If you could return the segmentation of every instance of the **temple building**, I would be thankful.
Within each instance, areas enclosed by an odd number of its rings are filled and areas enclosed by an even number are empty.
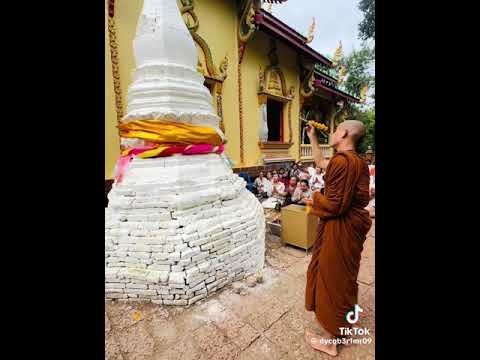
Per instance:
[[[304,131],[305,123],[302,119],[319,121],[328,126],[330,134],[334,131],[336,121],[342,117],[344,102],[360,102],[358,97],[345,91],[341,84],[345,70],[336,64],[336,58],[320,54],[308,45],[314,37],[314,23],[306,36],[299,33],[269,12],[270,2],[279,5],[286,0],[178,0],[178,6],[197,46],[199,59],[197,69],[205,78],[205,85],[211,92],[214,109],[220,118],[220,127],[224,132],[228,141],[225,148],[226,155],[232,160],[235,172],[243,171],[255,175],[263,168],[286,166],[295,161],[312,162],[312,150]],[[137,23],[143,4],[143,0],[107,0],[106,7],[105,56],[105,179],[107,184],[113,179],[114,168],[120,152],[120,141],[117,125],[126,114],[127,91],[132,81],[132,70],[135,66],[132,44],[136,31]],[[332,156],[331,150],[328,146],[329,138],[325,136],[322,147],[327,156]]]

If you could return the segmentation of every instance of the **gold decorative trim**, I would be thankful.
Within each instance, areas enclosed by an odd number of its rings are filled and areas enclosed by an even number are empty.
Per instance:
[[[247,43],[256,30],[255,19],[256,9],[261,7],[260,2],[252,0],[245,0],[243,4],[240,5],[240,18],[238,28],[238,48],[239,64],[241,64],[243,60],[246,48]]]
[[[212,77],[217,78],[219,77],[216,70],[215,65],[214,67],[211,51],[207,43],[199,34],[195,32],[191,32],[192,37],[199,46],[204,54],[205,58],[205,61],[208,75]]]
[[[248,41],[255,31],[255,26],[254,22],[255,14],[255,6],[253,0],[247,0],[240,19],[239,26],[239,30],[238,34],[240,42],[246,43]]]
[[[289,141],[288,143],[271,141],[266,141],[268,142],[260,142],[258,143],[260,148],[262,149],[283,150],[288,150],[293,144],[293,143]]]
[[[114,15],[114,10],[115,0],[109,0],[108,5],[108,21],[109,43],[110,52],[111,56],[112,70],[113,83],[114,87],[115,99],[115,107],[117,115],[117,121],[120,122],[124,115],[120,77],[119,64],[119,53],[117,41],[116,30]]]
[[[276,43],[273,39],[271,42],[271,48],[268,54],[270,60],[270,64],[263,73],[261,66],[260,68],[259,77],[258,93],[263,94],[274,97],[283,102],[291,101],[293,98],[287,90],[286,81],[284,74],[279,65]]]
[[[284,103],[288,103],[292,101],[292,98],[289,96],[285,97],[280,95],[276,95],[268,92],[263,92],[258,92],[259,102],[260,105],[265,103],[268,98]],[[262,101],[262,99],[266,99],[265,100]]]
[[[289,135],[289,143],[292,143],[293,136],[292,131],[292,115],[291,117],[292,109],[292,102],[291,100],[288,104],[288,117]],[[295,96],[295,88],[293,85],[290,89],[290,97],[293,99]]]
[[[315,90],[314,85],[314,68],[312,68],[312,69],[305,77],[301,85],[300,92],[300,94],[304,97],[308,97],[312,96]]]
[[[220,125],[219,123],[220,128],[225,135],[225,128],[223,118],[223,103],[222,98],[223,88],[223,84],[221,83],[217,83],[215,89],[216,94],[217,114],[219,116],[220,120]]]
[[[221,77],[222,81],[226,79],[227,75],[228,67],[229,64],[228,53],[221,62],[219,66],[219,73]]]
[[[211,50],[208,44],[203,37],[198,34],[199,25],[199,21],[198,17],[194,11],[194,0],[181,0],[182,6],[181,10],[181,14],[184,19],[185,23],[191,34],[195,42],[197,43],[204,55],[207,70],[205,75],[202,68],[202,74],[211,78],[217,81],[223,81],[227,76],[226,72],[228,63],[224,64],[226,59],[224,58],[220,64],[218,72],[215,66],[213,59]],[[193,25],[190,21],[190,17],[193,21]]]
[[[238,89],[239,111],[239,127],[240,149],[240,165],[244,165],[244,148],[243,127],[243,110],[242,89],[242,79],[241,62],[238,66]]]
[[[243,60],[246,48],[246,42],[239,41],[238,48],[238,54],[239,62],[237,63],[241,64]]]

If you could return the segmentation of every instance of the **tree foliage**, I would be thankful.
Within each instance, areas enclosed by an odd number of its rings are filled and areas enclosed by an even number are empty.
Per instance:
[[[345,89],[357,95],[358,96],[363,87],[366,86],[373,90],[375,83],[375,77],[370,70],[375,58],[375,52],[374,48],[368,47],[365,43],[360,50],[355,50],[347,56],[343,56],[340,60],[340,64],[346,68],[348,72],[348,75],[343,85]]]
[[[366,134],[364,139],[360,146],[359,152],[363,153],[367,152],[369,145],[374,152],[375,150],[375,108],[371,108],[358,112],[356,119],[362,121],[365,126]]]
[[[367,85],[370,90],[370,97],[374,100],[375,76],[371,70],[375,57],[375,52],[374,48],[368,47],[365,43],[360,50],[355,50],[347,56],[343,56],[339,63],[347,68],[348,74],[343,85],[348,91],[358,95],[363,87]],[[375,148],[375,113],[374,102],[368,106],[362,104],[358,105],[350,102],[346,102],[344,112],[347,119],[356,119],[361,121],[365,124],[366,130],[366,136],[362,144],[361,143],[358,150],[363,153],[367,150],[369,146],[374,150]]]
[[[366,40],[371,39],[375,40],[375,0],[361,0],[359,4],[359,9],[363,12],[364,16],[363,20],[359,23],[359,35],[360,39]]]

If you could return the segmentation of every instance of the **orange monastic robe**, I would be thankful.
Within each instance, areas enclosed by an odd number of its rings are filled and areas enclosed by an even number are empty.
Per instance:
[[[349,327],[350,325],[346,320],[346,314],[354,309],[354,305],[357,304],[358,290],[357,280],[364,241],[371,225],[369,214],[365,208],[369,202],[369,173],[368,164],[354,152],[348,151],[335,154],[330,161],[325,173],[325,196],[316,190],[313,195],[312,214],[319,216],[318,236],[313,248],[312,258],[308,268],[305,303],[307,311],[314,311],[318,320],[324,329],[333,335],[340,336],[340,327]]]

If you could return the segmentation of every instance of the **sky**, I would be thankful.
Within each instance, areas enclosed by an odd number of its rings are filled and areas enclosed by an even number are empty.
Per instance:
[[[359,49],[362,41],[358,39],[358,25],[363,18],[363,14],[358,8],[359,0],[289,0],[285,3],[281,4],[273,4],[271,13],[280,19],[300,33],[306,36],[313,17],[315,17],[316,24],[316,28],[314,40],[309,45],[320,53],[332,56],[338,45],[339,40],[342,40],[343,51],[345,55],[349,54],[354,48]]]
[[[354,50],[358,50],[361,46],[362,41],[358,37],[358,25],[363,18],[363,14],[358,7],[360,0],[288,0],[285,4],[272,4],[272,14],[303,35],[307,36],[309,28],[312,22],[312,18],[315,17],[316,26],[314,40],[309,45],[321,54],[332,57],[341,39],[344,56],[347,55]],[[367,98],[367,107],[374,103],[371,97],[374,89],[370,89]],[[375,67],[373,62],[370,71],[375,75]]]

